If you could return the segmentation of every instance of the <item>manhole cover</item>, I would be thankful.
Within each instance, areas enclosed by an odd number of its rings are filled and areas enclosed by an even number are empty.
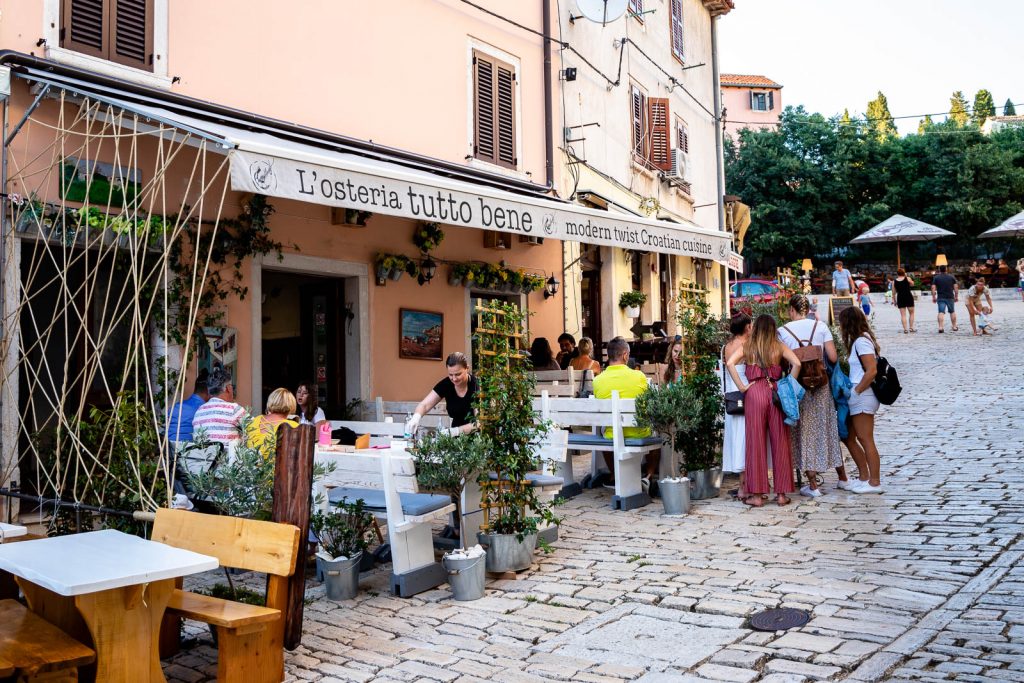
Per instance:
[[[766,610],[750,617],[750,625],[754,630],[763,631],[772,631],[787,630],[805,625],[810,619],[809,612],[793,608],[779,608]]]

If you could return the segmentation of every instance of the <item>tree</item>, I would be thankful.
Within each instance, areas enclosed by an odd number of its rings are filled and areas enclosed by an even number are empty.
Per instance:
[[[1009,97],[1004,105],[1003,112],[1003,116],[1012,116],[1016,115],[1015,107],[1011,99]]]
[[[934,124],[930,115],[926,115],[919,123],[918,130],[918,134],[923,134],[934,125]]]
[[[996,112],[993,98],[991,92],[986,89],[981,89],[976,93],[971,120],[975,125],[982,126],[987,118],[995,116]]]
[[[866,115],[869,128],[877,138],[883,139],[897,135],[897,130],[892,116],[889,110],[886,97],[880,90],[876,98],[868,103]]]
[[[963,92],[958,90],[953,93],[950,102],[950,106],[949,117],[957,126],[961,127],[966,126],[970,118],[967,111],[968,103],[963,94]]]

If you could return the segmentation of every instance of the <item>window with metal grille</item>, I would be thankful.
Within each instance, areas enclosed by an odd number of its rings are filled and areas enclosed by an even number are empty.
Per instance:
[[[474,158],[509,168],[515,169],[519,163],[516,154],[517,142],[515,107],[516,72],[514,67],[482,52],[473,51],[474,110]]]
[[[671,43],[673,56],[682,62],[685,60],[684,55],[683,13],[682,0],[670,0],[670,21]]]
[[[60,46],[64,48],[144,70],[153,71],[153,0],[63,0],[61,10]]]

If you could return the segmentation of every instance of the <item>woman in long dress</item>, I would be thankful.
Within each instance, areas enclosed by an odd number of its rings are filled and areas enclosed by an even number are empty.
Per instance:
[[[723,472],[739,473],[739,487],[736,498],[741,501],[747,497],[745,477],[745,415],[731,415],[726,412],[724,420]],[[723,360],[722,371],[724,392],[740,391],[730,374],[725,371],[724,359],[728,359],[736,350],[740,349],[749,337],[751,326],[751,318],[745,314],[739,313],[731,318],[730,329],[731,336],[723,349]],[[736,369],[741,376],[745,371],[745,366],[741,363]]]

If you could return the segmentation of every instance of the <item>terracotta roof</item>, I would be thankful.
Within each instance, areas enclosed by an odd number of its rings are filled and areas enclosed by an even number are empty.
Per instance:
[[[777,89],[781,89],[783,86],[762,75],[724,74],[720,74],[721,86],[757,87]]]
[[[702,0],[704,7],[708,10],[712,17],[725,15],[735,8],[734,0]]]
[[[1007,116],[994,116],[988,117],[987,121],[1000,122],[1024,122],[1024,115],[1013,115]]]

